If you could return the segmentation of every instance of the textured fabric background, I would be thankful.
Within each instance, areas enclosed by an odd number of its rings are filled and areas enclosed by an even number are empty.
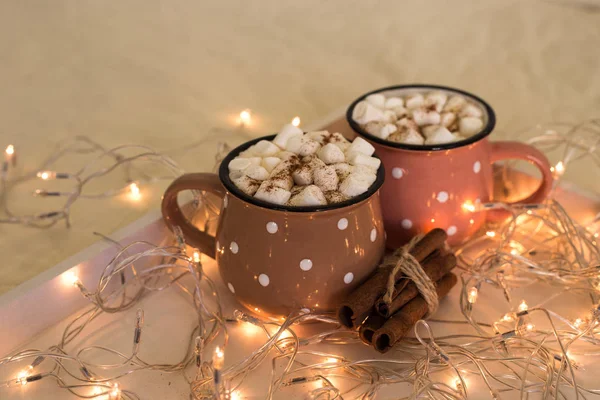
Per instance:
[[[516,137],[515,130],[545,121],[575,122],[600,115],[600,6],[597,2],[524,0],[448,1],[232,1],[150,0],[100,1],[94,0],[0,1],[0,146],[15,143],[23,166],[34,167],[57,141],[78,134],[90,135],[108,146],[139,142],[159,149],[170,149],[206,137],[210,127],[231,128],[234,116],[247,106],[255,112],[256,122],[248,136],[271,132],[298,114],[306,123],[339,108],[367,90],[398,83],[428,82],[460,87],[473,92],[488,100],[498,113],[497,137]],[[80,201],[74,205],[71,230],[60,224],[49,231],[16,226],[0,226],[0,294],[98,240],[93,231],[109,234],[157,207],[164,184],[143,189],[144,202],[134,203],[123,198],[100,201]],[[174,157],[187,170],[208,170],[212,165],[217,135],[199,149]],[[9,199],[16,211],[29,212],[50,206],[50,200],[34,199],[27,194],[35,187],[23,185]],[[598,187],[597,175],[580,168],[568,176],[584,186]]]

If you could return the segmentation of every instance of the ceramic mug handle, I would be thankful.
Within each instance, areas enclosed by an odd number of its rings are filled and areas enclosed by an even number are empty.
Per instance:
[[[181,176],[174,180],[166,190],[163,196],[161,208],[162,214],[169,229],[173,230],[173,226],[180,226],[186,241],[192,246],[197,248],[203,253],[214,259],[215,257],[215,238],[207,233],[200,230],[191,223],[183,214],[177,202],[177,197],[178,193],[184,190],[197,190],[209,192],[222,197],[226,196],[226,190],[222,185],[219,178],[216,174],[208,173],[190,173]]]
[[[518,159],[526,161],[535,165],[540,171],[542,175],[542,180],[537,190],[532,194],[526,198],[511,204],[518,204],[539,203],[543,202],[551,190],[553,183],[553,177],[549,162],[545,155],[534,147],[520,142],[510,141],[491,142],[491,153],[490,162],[493,163],[497,161],[509,159]],[[488,213],[488,219],[494,220],[507,218],[508,214],[503,210],[493,210]]]

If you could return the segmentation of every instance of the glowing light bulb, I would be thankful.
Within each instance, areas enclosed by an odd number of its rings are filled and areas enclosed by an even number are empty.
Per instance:
[[[233,391],[229,393],[229,399],[232,400],[241,400],[242,398],[242,397],[239,391]]]
[[[193,261],[197,263],[199,263],[201,259],[200,254],[198,251],[194,251],[193,256]]]
[[[462,390],[463,388],[463,386],[461,380],[458,378],[456,378],[453,383],[456,390]]]
[[[469,222],[470,224],[474,224],[474,220],[472,219],[470,219]]]
[[[72,286],[77,286],[77,285],[80,281],[77,275],[74,271],[66,271],[66,272],[62,274],[62,281],[63,281],[65,285]]]
[[[435,223],[435,219],[433,218],[431,218],[431,223]]]
[[[468,292],[468,302],[472,304],[473,304],[476,302],[478,295],[478,289],[475,287],[471,287]]]
[[[496,236],[496,232],[492,231],[487,231],[486,234],[488,237],[493,238]]]
[[[239,115],[239,119],[240,123],[242,126],[249,125],[251,122],[252,117],[251,112],[249,109],[244,109],[246,110],[241,111]]]
[[[56,172],[52,171],[41,171],[37,173],[37,177],[43,180],[47,180],[54,179],[56,176]]]
[[[513,316],[510,314],[508,313],[504,315],[502,319],[503,322],[509,322],[513,320]]]
[[[583,323],[583,320],[581,318],[577,318],[574,322],[575,329],[576,327],[578,330]]]
[[[526,311],[528,310],[528,306],[525,300],[524,301],[523,299],[518,308],[518,310],[521,312]]]
[[[12,145],[8,145],[5,151],[6,155],[8,155],[10,156],[14,154],[15,150],[13,145],[11,144]]]
[[[28,371],[27,370],[23,370],[19,372],[17,376],[17,382],[23,386],[25,386],[27,383],[27,378],[29,375]]]
[[[337,363],[341,361],[337,358],[332,357],[328,357],[326,360],[326,363]]]
[[[476,209],[475,205],[470,201],[467,201],[463,203],[462,208],[466,211],[470,212],[474,212]]]
[[[140,190],[139,186],[135,182],[131,182],[129,186],[129,189],[131,197],[135,200],[139,199],[141,197]]]
[[[562,161],[559,161],[554,168],[554,171],[557,176],[561,176],[564,172],[565,171],[565,167]]]
[[[109,393],[109,399],[112,399],[116,400],[120,399],[121,391],[119,387],[118,383],[114,383]]]
[[[535,325],[531,323],[528,323],[526,326],[526,330],[529,331],[533,331],[535,329]]]
[[[301,121],[300,119],[301,118],[297,116],[292,119],[291,123],[293,126],[297,127],[299,126]]]
[[[518,254],[518,250],[513,248],[513,249],[510,250],[510,253],[514,255],[517,255]]]
[[[224,363],[224,351],[218,346],[217,346],[214,353],[213,358],[213,367],[215,370],[219,370],[223,369]]]
[[[600,235],[598,232],[594,233],[593,237],[594,236],[596,238],[598,238]]]

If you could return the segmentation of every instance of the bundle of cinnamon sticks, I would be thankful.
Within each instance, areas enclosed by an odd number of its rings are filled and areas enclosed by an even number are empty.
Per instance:
[[[385,353],[397,342],[406,336],[417,321],[425,316],[429,311],[429,307],[424,298],[420,295],[416,285],[401,272],[396,273],[393,293],[391,302],[384,300],[390,275],[393,271],[395,265],[386,265],[377,269],[375,273],[359,287],[352,292],[339,308],[338,313],[338,318],[341,324],[349,328],[358,328],[361,339],[366,343],[371,345],[381,353]],[[432,230],[413,246],[409,253],[418,261],[429,278],[435,283],[437,295],[439,299],[447,295],[451,289],[457,282],[457,277],[451,271],[456,265],[456,257],[447,247],[445,243],[447,236],[444,230],[437,228]]]

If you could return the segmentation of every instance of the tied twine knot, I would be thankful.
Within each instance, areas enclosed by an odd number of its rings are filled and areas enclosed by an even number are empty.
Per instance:
[[[383,267],[394,265],[388,279],[387,290],[382,300],[389,306],[392,301],[396,283],[396,276],[398,272],[402,272],[406,277],[414,282],[420,294],[426,302],[428,306],[428,312],[426,316],[433,314],[437,309],[439,305],[439,301],[435,285],[425,272],[419,262],[410,252],[414,247],[423,237],[423,235],[417,235],[411,239],[411,241],[394,252],[383,265]]]

